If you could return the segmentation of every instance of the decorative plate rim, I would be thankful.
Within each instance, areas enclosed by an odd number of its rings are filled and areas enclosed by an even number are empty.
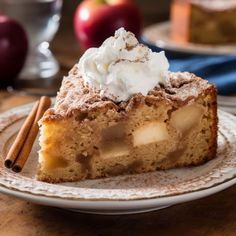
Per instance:
[[[90,201],[131,201],[138,200],[159,199],[169,197],[173,197],[186,194],[191,193],[197,192],[215,187],[223,184],[235,178],[236,174],[236,169],[233,173],[230,169],[230,177],[226,178],[227,174],[225,176],[221,181],[219,177],[215,177],[216,179],[218,178],[218,182],[208,185],[210,186],[200,187],[196,189],[185,191],[183,191],[177,194],[176,193],[164,195],[158,195],[155,191],[148,195],[143,195],[139,193],[135,195],[136,194],[128,194],[129,197],[117,197],[116,194],[110,195],[108,194],[109,197],[101,196],[92,193],[89,198],[85,193],[84,197],[83,194],[75,195],[71,194],[69,198],[68,195],[58,195],[53,192],[49,192],[45,191],[45,189],[50,190],[50,187],[55,186],[59,186],[54,184],[44,183],[37,181],[35,182],[45,186],[44,187],[44,190],[40,190],[38,191],[31,186],[24,186],[25,188],[14,186],[15,182],[5,176],[4,177],[4,172],[11,173],[10,178],[13,174],[12,173],[0,166],[0,188],[4,188],[10,190],[36,196],[41,196],[54,199],[65,199],[69,200]],[[6,127],[10,126],[11,124],[25,116],[33,103],[20,106],[12,109],[0,114],[0,135]],[[219,127],[225,131],[225,127],[221,123],[221,119],[226,119],[230,124],[231,129],[236,130],[236,117],[223,111],[219,111],[220,124]],[[20,181],[20,180],[32,185],[35,180],[24,177],[14,173],[14,177],[16,175],[16,180]],[[78,193],[78,188],[79,187],[74,187],[62,185],[59,187],[65,190],[72,189],[76,189]],[[228,135],[232,135],[234,139],[231,143],[236,142],[236,135],[228,129]],[[120,191],[122,189],[112,189],[113,192]],[[235,150],[230,150],[236,153],[236,146]],[[236,157],[235,159],[235,167],[236,165]],[[129,177],[133,178],[133,175]],[[79,189],[85,189],[80,187]],[[94,191],[99,191],[95,189]],[[88,191],[89,188],[86,189]]]

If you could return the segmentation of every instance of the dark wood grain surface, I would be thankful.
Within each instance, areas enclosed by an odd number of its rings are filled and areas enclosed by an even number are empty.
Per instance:
[[[236,185],[222,192],[203,199],[174,206],[154,212],[142,214],[125,216],[99,216],[75,213],[65,210],[37,205],[2,194],[0,194],[0,235],[20,236],[45,235],[82,235],[86,236],[93,235],[107,236],[114,235],[174,235],[178,236],[183,235],[236,235]],[[62,69],[56,78],[56,82],[51,85],[55,93],[58,88],[63,75],[66,75],[69,69],[75,63],[79,60],[81,53],[74,37],[71,22],[71,18],[67,16],[62,21],[61,27],[52,45],[52,49],[59,61]],[[3,89],[0,93],[0,112],[2,112],[19,105],[34,101],[38,97],[27,95],[19,91],[8,92]]]
[[[170,207],[165,209],[150,213],[126,216],[100,216],[75,213],[60,209],[36,205],[0,193],[0,236],[11,235],[21,236],[42,235],[99,235],[103,236],[116,235],[178,235],[236,235],[236,185],[222,192],[203,199]],[[34,101],[38,97],[13,93],[9,93],[5,91],[0,91],[0,112],[2,112],[19,105]]]

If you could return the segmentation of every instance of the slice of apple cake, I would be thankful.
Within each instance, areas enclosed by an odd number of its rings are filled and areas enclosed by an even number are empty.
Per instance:
[[[37,176],[39,180],[50,182],[75,181],[87,178],[96,178],[126,174],[141,173],[163,169],[201,164],[215,157],[217,145],[217,116],[216,89],[206,81],[190,73],[174,73],[168,72],[168,63],[164,53],[154,53],[149,49],[138,43],[133,34],[121,28],[114,36],[105,41],[101,47],[89,49],[74,67],[63,81],[54,106],[46,112],[40,123],[41,128],[39,159],[39,167]]]

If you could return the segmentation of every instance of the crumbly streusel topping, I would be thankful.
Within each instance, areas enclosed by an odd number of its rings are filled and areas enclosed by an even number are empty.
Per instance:
[[[165,101],[176,107],[182,106],[183,105],[197,97],[201,94],[206,92],[207,89],[215,89],[215,87],[199,77],[198,77],[191,73],[185,72],[169,73],[166,83],[149,91],[148,95],[144,96],[141,94],[134,94],[128,101],[116,103],[113,101],[105,97],[101,97],[96,91],[88,87],[81,78],[81,75],[76,65],[70,72],[68,77],[64,77],[60,91],[58,93],[54,107],[45,113],[43,120],[60,119],[67,117],[79,112],[85,113],[94,112],[105,112],[109,109],[113,109],[117,111],[127,112],[133,107],[146,102],[154,104],[161,101]]]

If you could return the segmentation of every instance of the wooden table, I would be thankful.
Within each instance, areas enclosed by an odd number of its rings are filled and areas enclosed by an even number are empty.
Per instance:
[[[50,207],[41,206],[26,202],[0,193],[0,236],[11,235],[23,236],[40,235],[99,235],[103,236],[116,235],[189,235],[236,235],[236,185],[222,192],[204,199],[182,204],[154,212],[139,215],[121,216],[101,216],[80,214]],[[37,97],[10,93],[2,91],[0,94],[0,113],[18,105],[34,101]]]
[[[57,235],[99,235],[103,236],[118,235],[175,235],[179,236],[184,235],[236,235],[236,185],[222,192],[203,199],[170,207],[159,211],[144,214],[125,216],[101,216],[81,214],[71,212],[51,207],[40,206],[1,194],[0,195],[0,236],[8,235],[12,236]],[[66,74],[68,70],[79,58],[80,53],[70,28],[70,34],[66,31],[61,30],[57,36],[53,45],[53,50],[62,65],[62,69],[58,78],[58,82],[55,88],[55,92],[60,83],[61,76]],[[0,91],[0,113],[15,106],[33,101],[38,98],[34,96],[22,95],[18,93],[9,93],[5,91]]]

